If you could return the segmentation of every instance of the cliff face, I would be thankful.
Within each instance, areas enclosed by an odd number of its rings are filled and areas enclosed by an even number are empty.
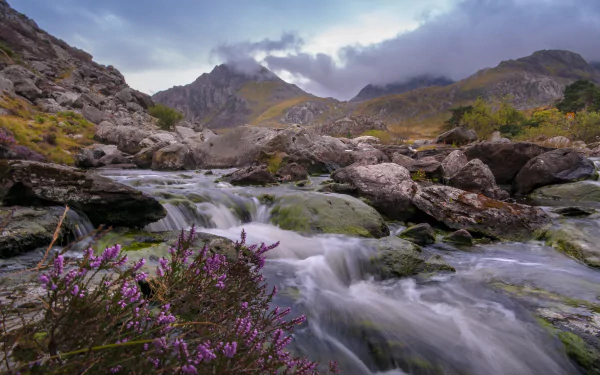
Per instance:
[[[211,128],[233,127],[250,123],[258,118],[269,108],[290,100],[311,98],[308,94],[296,86],[285,82],[264,67],[257,66],[255,70],[250,72],[243,72],[224,64],[215,67],[210,73],[203,74],[191,84],[183,86],[177,86],[153,95],[154,100],[165,105],[181,110],[189,121],[198,121]]]

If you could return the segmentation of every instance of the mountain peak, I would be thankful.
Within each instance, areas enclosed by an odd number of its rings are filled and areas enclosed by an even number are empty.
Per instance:
[[[370,84],[366,86],[353,98],[349,101],[354,102],[367,100],[387,95],[400,94],[421,88],[425,88],[433,86],[445,86],[453,84],[453,81],[444,77],[434,77],[436,76],[425,74],[427,75],[420,75],[404,81],[382,85]]]

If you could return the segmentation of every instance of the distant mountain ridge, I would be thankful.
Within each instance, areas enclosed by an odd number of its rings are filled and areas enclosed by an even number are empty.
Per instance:
[[[216,66],[210,73],[204,73],[190,85],[178,86],[154,94],[153,99],[157,102],[181,110],[189,121],[198,121],[211,128],[222,128],[239,126],[251,122],[273,106],[292,100],[291,105],[295,104],[294,99],[303,101],[313,97],[295,85],[286,82],[264,67],[258,65],[256,70],[248,72],[238,70],[231,66],[224,64]]]
[[[445,77],[435,77],[431,75],[423,75],[421,76],[415,77],[404,82],[379,85],[370,84],[364,87],[355,97],[350,100],[350,102],[358,102],[388,95],[400,94],[421,88],[425,88],[433,86],[439,86],[441,87],[450,85],[455,82]]]

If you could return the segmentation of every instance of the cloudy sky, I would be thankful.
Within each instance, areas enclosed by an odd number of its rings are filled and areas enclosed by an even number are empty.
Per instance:
[[[125,76],[130,86],[151,93],[191,82],[218,63],[228,62],[243,66],[249,59],[259,61],[287,80],[314,94],[348,100],[368,83],[382,84],[402,81],[421,74],[436,74],[459,80],[482,68],[494,66],[501,60],[522,57],[541,49],[567,49],[579,53],[589,61],[600,61],[600,0],[209,0],[8,0],[13,7],[32,18],[45,30],[92,54],[99,63],[115,65]]]

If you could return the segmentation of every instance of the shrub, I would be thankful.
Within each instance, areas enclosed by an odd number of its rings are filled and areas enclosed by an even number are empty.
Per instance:
[[[36,115],[34,119],[35,119],[35,121],[39,124],[44,124],[45,122],[45,121],[44,117],[40,116],[41,115]]]
[[[18,159],[28,160],[35,161],[46,161],[46,157],[32,150],[26,146],[21,145],[17,145],[12,148],[12,149],[17,155]]]
[[[44,141],[49,144],[52,145],[56,145],[57,137],[58,136],[54,133],[49,133],[44,136]]]
[[[148,109],[151,116],[156,117],[159,121],[158,126],[164,130],[171,130],[172,126],[183,119],[183,114],[176,110],[161,104],[157,104]]]
[[[555,105],[557,109],[564,113],[581,111],[585,109],[589,111],[600,111],[600,89],[594,83],[587,80],[578,80],[565,88],[563,99]]]
[[[11,320],[11,308],[3,305],[1,345],[13,348],[11,361],[4,357],[11,351],[0,352],[0,361],[11,367],[10,371],[25,374],[149,374],[153,373],[170,374],[314,374],[318,364],[303,358],[295,358],[285,349],[292,339],[289,333],[305,320],[304,315],[284,321],[291,309],[270,308],[276,288],[269,292],[260,271],[265,261],[265,253],[278,245],[246,246],[243,231],[241,241],[236,243],[237,259],[230,260],[206,247],[192,251],[194,232],[194,227],[187,236],[183,231],[174,247],[169,250],[169,259],[161,258],[154,278],[141,271],[145,260],[129,265],[119,246],[109,247],[96,257],[90,247],[70,268],[62,254],[56,254],[50,264],[50,270],[40,275],[39,280],[47,292],[42,298],[42,310],[39,318],[10,331],[3,323]],[[337,372],[336,363],[330,362],[329,371]]]
[[[0,145],[7,146],[11,146],[17,143],[13,136],[10,132],[0,128]]]

